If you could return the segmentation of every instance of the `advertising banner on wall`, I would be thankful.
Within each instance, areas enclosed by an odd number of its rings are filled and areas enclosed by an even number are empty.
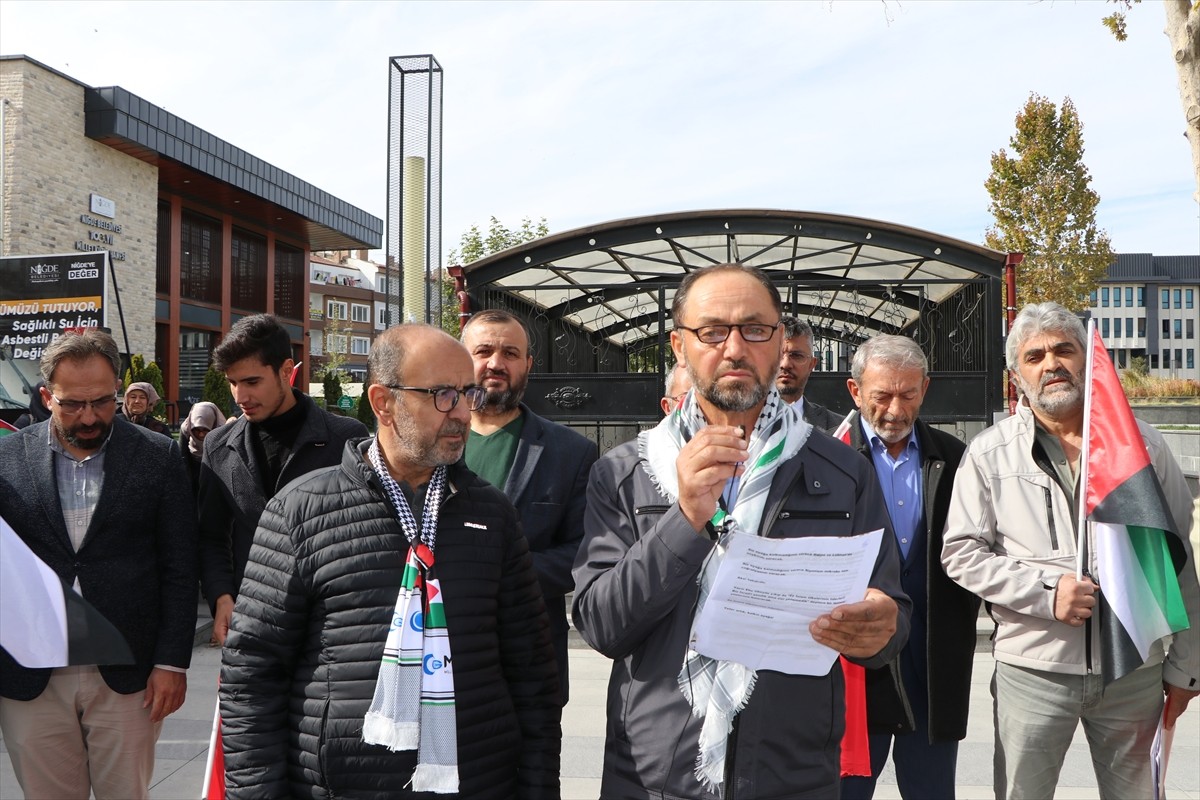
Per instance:
[[[36,383],[41,352],[65,330],[83,327],[106,327],[105,289],[108,267],[108,253],[103,252],[0,257],[0,401],[28,403],[27,386]]]

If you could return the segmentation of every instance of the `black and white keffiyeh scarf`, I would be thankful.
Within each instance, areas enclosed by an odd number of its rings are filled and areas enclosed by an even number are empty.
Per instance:
[[[802,418],[796,408],[783,401],[773,385],[749,439],[746,465],[733,508],[718,508],[711,521],[724,533],[703,564],[699,578],[700,592],[693,619],[703,607],[726,552],[727,536],[739,531],[758,534],[775,469],[800,451],[813,427]],[[696,717],[703,718],[695,771],[697,779],[713,791],[723,783],[727,741],[735,715],[744,708],[754,688],[756,671],[735,662],[711,659],[689,648],[677,680]],[[692,390],[679,407],[654,428],[639,435],[638,450],[644,467],[661,494],[672,503],[677,502],[679,489],[676,459],[682,448],[706,423]]]
[[[457,793],[459,788],[455,702],[451,649],[434,557],[439,509],[447,484],[445,466],[435,468],[427,489],[420,528],[400,487],[387,471],[375,440],[368,451],[369,460],[383,487],[410,545],[371,706],[364,719],[363,741],[383,745],[394,751],[418,750],[418,761],[410,784],[414,792]]]

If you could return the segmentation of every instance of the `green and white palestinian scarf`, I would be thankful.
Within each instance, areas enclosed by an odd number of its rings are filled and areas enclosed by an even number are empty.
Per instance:
[[[388,633],[372,703],[363,721],[363,741],[383,745],[393,751],[418,750],[417,764],[410,782],[414,792],[458,793],[459,785],[454,684],[451,663],[452,659],[441,590],[436,571],[434,552],[439,511],[447,483],[445,466],[434,469],[427,490],[420,529],[400,487],[385,468],[376,440],[367,451],[370,463],[383,486],[410,545],[390,629]]]
[[[795,407],[783,402],[773,385],[750,437],[745,467],[733,509],[718,508],[711,522],[724,532],[705,561],[699,577],[700,590],[693,620],[704,606],[726,551],[727,537],[736,532],[758,534],[776,467],[797,454],[813,430]],[[756,671],[735,662],[712,659],[689,649],[677,681],[695,716],[703,719],[695,770],[696,778],[711,790],[717,791],[724,780],[727,741],[735,715],[744,708],[754,688]],[[681,449],[706,423],[691,390],[679,409],[667,416],[658,426],[639,435],[638,448],[643,465],[662,495],[673,503],[678,501],[678,477],[675,461]]]

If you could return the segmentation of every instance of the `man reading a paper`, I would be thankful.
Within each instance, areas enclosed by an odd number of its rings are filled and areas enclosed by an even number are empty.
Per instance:
[[[587,642],[614,660],[610,681],[602,796],[606,798],[722,798],[837,797],[839,778],[839,746],[844,726],[843,681],[833,650],[869,667],[881,666],[897,654],[907,638],[911,603],[900,587],[897,546],[870,462],[809,424],[779,397],[773,382],[781,351],[781,298],[767,276],[756,269],[728,263],[691,272],[682,281],[673,301],[672,348],[694,383],[681,408],[654,429],[606,454],[592,470],[582,546],[576,561],[573,619]],[[802,537],[848,537],[885,529],[868,561],[867,590],[852,601],[829,607],[808,625],[777,626],[781,647],[808,638],[830,649],[827,665],[815,675],[750,666],[728,656],[712,657],[692,648],[696,620],[702,617],[732,542],[741,537],[762,537],[764,553],[772,540]]]

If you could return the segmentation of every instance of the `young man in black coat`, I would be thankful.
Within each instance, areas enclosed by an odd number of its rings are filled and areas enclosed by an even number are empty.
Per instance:
[[[339,463],[345,441],[368,434],[359,421],[334,415],[318,408],[311,398],[290,387],[294,365],[290,335],[274,316],[261,313],[238,320],[214,351],[213,364],[227,378],[234,401],[243,413],[237,421],[209,432],[205,445],[198,492],[202,589],[213,613],[213,637],[223,645],[256,527],[267,501],[287,483],[311,471]]]

